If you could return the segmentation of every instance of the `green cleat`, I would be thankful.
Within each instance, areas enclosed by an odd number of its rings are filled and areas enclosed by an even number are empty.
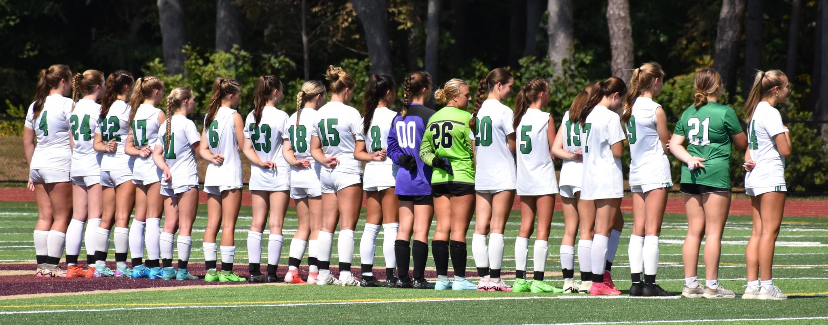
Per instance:
[[[520,278],[516,278],[514,283],[513,286],[513,292],[530,292],[530,282],[525,280],[525,279]]]
[[[220,277],[219,273],[215,270],[207,270],[205,276],[204,280],[207,282],[211,282],[220,281]]]
[[[530,291],[533,293],[563,293],[563,289],[558,288],[551,285],[543,281],[532,280]]]
[[[240,277],[235,273],[231,271],[223,271],[219,273],[219,282],[243,282],[248,281],[244,278]]]

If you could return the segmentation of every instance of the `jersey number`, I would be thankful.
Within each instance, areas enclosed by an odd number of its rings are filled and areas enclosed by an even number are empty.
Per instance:
[[[591,130],[591,123],[586,123],[583,128],[583,132],[586,133],[586,137],[585,141],[587,142],[587,145],[584,146],[584,153],[588,153],[589,151],[588,142],[589,144],[589,137]]]
[[[380,127],[375,125],[371,127],[370,131],[371,143],[371,148],[372,152],[377,152],[382,150],[381,133]]]
[[[475,142],[477,146],[489,146],[493,143],[492,134],[492,122],[491,117],[487,116],[476,120],[474,133],[476,134]]]
[[[447,121],[445,122],[430,124],[429,129],[433,134],[432,139],[436,150],[441,148],[448,149],[453,146],[453,138],[451,132],[454,127],[452,122]]]
[[[78,115],[71,115],[70,120],[71,128],[73,136],[76,141],[80,139],[80,135],[83,135],[83,141],[90,141],[92,137],[91,135],[92,131],[89,127],[89,123],[90,115],[84,115],[81,122]]]
[[[306,127],[303,125],[299,125],[298,127],[294,126],[290,126],[289,131],[290,140],[293,150],[299,153],[304,153],[307,151],[306,132]]]
[[[107,142],[114,139],[119,142],[121,141],[121,136],[116,134],[120,129],[120,119],[116,116],[110,116],[108,120],[106,119],[99,121],[102,138],[103,142]],[[137,147],[139,145],[137,141],[134,141]],[[133,132],[134,140],[135,138],[135,132]]]
[[[137,147],[144,146],[148,145],[147,135],[146,134],[147,124],[147,120],[135,120],[132,126],[134,145]],[[112,126],[110,126],[110,136],[112,136]],[[139,134],[138,130],[141,130],[139,139]]]
[[[43,111],[41,115],[39,124],[38,128],[42,131],[43,131],[43,136],[49,136],[48,132],[47,115],[48,111]]]
[[[634,116],[630,116],[630,118],[626,124],[627,137],[630,144],[635,144],[637,139],[636,130],[635,118]]]
[[[416,139],[416,122],[408,122],[398,121],[395,126],[396,130],[398,143],[401,148],[407,148],[416,149],[415,143]]]
[[[522,142],[523,142],[520,146],[520,152],[523,154],[527,154],[531,153],[532,149],[532,145],[531,138],[528,133],[532,131],[532,126],[530,125],[525,125],[521,127],[521,133],[520,137]]]
[[[339,131],[334,127],[339,123],[337,118],[322,119],[318,124],[319,129],[321,133],[322,146],[337,146],[340,144],[340,140]],[[327,123],[327,129],[325,128]],[[329,138],[330,135],[333,138]]]
[[[694,117],[688,120],[687,125],[691,128],[688,133],[688,139],[690,144],[698,146],[705,146],[710,144],[709,137],[709,122],[710,118],[708,117],[701,121],[698,118]],[[702,135],[701,139],[697,138],[701,130]]]
[[[208,141],[211,148],[217,148],[217,147],[219,143],[219,136],[217,131],[218,123],[217,121],[213,120],[210,124],[208,128]]]
[[[748,127],[749,140],[749,144],[748,148],[751,150],[758,150],[758,141],[755,130],[755,121],[751,121]]]
[[[580,137],[580,125],[577,123],[573,123],[568,120],[565,123],[566,128],[567,142],[567,146],[581,146]]]
[[[253,132],[251,133],[251,141],[253,145],[255,151],[262,151],[266,153],[270,152],[272,148],[271,140],[272,132],[271,127],[267,124],[262,124],[258,126],[254,123],[249,124],[249,131]],[[264,134],[264,142],[260,143],[258,141],[261,137],[262,134]]]
[[[165,147],[164,152],[164,158],[169,159],[174,159],[178,158],[174,150],[175,146],[174,133],[169,135],[165,135],[165,137],[169,137],[169,144]]]

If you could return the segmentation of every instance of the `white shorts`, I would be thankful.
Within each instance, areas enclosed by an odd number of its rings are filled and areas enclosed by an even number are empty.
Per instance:
[[[771,192],[787,192],[786,185],[782,185],[780,186],[763,187],[755,188],[745,188],[745,193],[749,196],[759,196],[759,195]]]
[[[237,189],[241,190],[243,188],[239,186],[226,186],[222,185],[224,186],[204,186],[203,191],[204,192],[213,195],[221,195],[222,192],[230,190]]]
[[[100,175],[96,176],[77,176],[71,177],[72,183],[80,186],[87,187],[102,183],[101,182],[101,178]]]
[[[160,191],[161,195],[169,197],[178,197],[179,194],[189,191],[190,189],[197,188],[197,185],[187,185],[175,188],[165,186],[161,186],[161,187]]]
[[[251,169],[251,174],[249,182],[249,189],[252,191],[288,191],[290,188],[290,167],[279,167],[272,170],[268,170],[253,166]]]
[[[140,170],[137,168],[133,170],[133,182],[137,185],[150,185],[157,182],[160,182],[163,172],[156,167],[149,170]]]
[[[570,198],[576,198],[576,193],[580,192],[580,187],[576,186],[568,185],[561,185],[559,188],[559,193],[561,197]]]
[[[101,171],[100,179],[100,183],[105,187],[109,187],[113,188],[125,182],[133,180],[133,176],[131,171],[127,169],[116,171]]]
[[[498,189],[496,190],[476,190],[477,193],[484,194],[496,194],[500,192],[507,191],[513,191],[516,189]]]
[[[367,164],[364,172],[362,181],[364,190],[369,191],[379,191],[375,188],[386,189],[395,187],[396,183],[396,177],[398,169],[398,166],[393,164],[389,165],[386,164],[382,165],[373,165]]]
[[[335,193],[347,187],[357,184],[361,184],[362,180],[362,176],[358,174],[345,173],[341,172],[333,171],[326,169],[322,169],[320,173],[321,192],[326,194],[331,193]]]
[[[321,191],[321,187],[317,187],[313,188],[290,188],[290,197],[293,199],[300,199],[308,197],[317,197],[321,196],[322,192]]]
[[[377,192],[384,191],[391,188],[393,188],[396,186],[368,186],[364,185],[363,188],[364,191],[371,192]]]
[[[41,169],[31,169],[29,175],[29,179],[34,183],[40,183],[44,184],[53,183],[70,182],[70,171],[60,171]]]
[[[636,193],[645,193],[649,192],[653,190],[664,188],[672,188],[673,184],[670,182],[666,182],[668,183],[657,183],[649,184],[635,185],[631,185],[631,192]]]

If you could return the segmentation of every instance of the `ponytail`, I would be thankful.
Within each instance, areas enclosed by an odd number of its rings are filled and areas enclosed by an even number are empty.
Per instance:
[[[476,121],[477,115],[482,104],[486,97],[486,91],[488,90],[487,81],[486,79],[482,79],[478,84],[476,95],[475,103],[473,111],[472,116],[469,122],[469,129],[475,129],[476,125]]]
[[[744,108],[746,115],[745,120],[748,124],[752,118],[756,108],[763,98],[769,95],[773,88],[786,86],[781,78],[786,75],[781,70],[771,70],[766,72],[760,70],[756,73],[754,82],[748,97],[745,103]]]
[[[587,118],[593,109],[602,101],[604,97],[617,93],[621,96],[624,96],[627,92],[626,84],[619,78],[615,77],[611,77],[595,84],[595,88],[589,92],[589,98],[585,106],[578,117],[582,126],[585,125]]]
[[[396,86],[392,77],[387,75],[372,75],[368,87],[364,96],[363,121],[363,134],[368,134],[375,110],[378,106],[379,102],[386,94],[389,91],[396,94]]]
[[[170,92],[166,99],[165,105],[166,117],[166,136],[164,140],[164,148],[169,148],[171,136],[171,118],[176,111],[181,108],[185,100],[193,98],[193,93],[188,87],[177,87]]]
[[[164,91],[164,83],[158,77],[152,76],[148,76],[144,78],[140,78],[136,81],[132,96],[130,100],[131,109],[129,121],[129,125],[132,125],[139,106],[148,98],[153,95],[154,91]]]
[[[629,121],[632,114],[633,105],[636,99],[641,96],[642,93],[647,90],[654,91],[654,83],[656,79],[663,79],[664,73],[660,65],[654,62],[649,62],[634,70],[630,82],[630,90],[625,97],[624,112],[621,117],[622,125],[625,125]]]
[[[240,94],[241,89],[237,81],[220,77],[218,77],[213,84],[211,99],[207,108],[207,112],[204,127],[208,127],[214,119],[223,98],[228,95],[233,94]]]
[[[117,100],[117,96],[129,91],[133,84],[134,83],[132,75],[128,72],[123,70],[118,70],[111,74],[107,77],[102,100],[101,101],[101,112],[99,118],[104,119],[107,115],[112,104]]]
[[[432,85],[431,75],[424,71],[420,71],[418,72],[414,72],[406,76],[404,83],[403,104],[400,114],[403,118],[407,115],[408,107],[412,102],[414,97],[424,96],[424,100],[428,100],[428,99]],[[424,94],[423,89],[427,89]]]
[[[708,104],[707,97],[715,93],[721,84],[721,76],[715,69],[701,69],[696,75],[694,82],[694,86],[696,91],[694,95],[694,107],[697,109]]]
[[[578,115],[576,121],[581,122],[579,123],[584,127],[586,119],[594,108],[599,104],[605,95],[605,93],[601,86],[601,82],[599,82],[594,84],[594,85],[590,90],[585,104]],[[574,115],[570,112],[570,119]]]
[[[300,117],[302,109],[304,108],[305,102],[310,100],[317,96],[321,95],[324,96],[326,92],[325,86],[322,82],[315,80],[310,80],[303,83],[300,92],[297,96],[296,126],[299,127],[300,123]]]
[[[597,86],[594,84],[587,84],[584,88],[575,98],[569,109],[569,116],[570,122],[576,123],[580,121],[580,117],[583,110],[589,100],[590,93],[594,91]]]
[[[67,83],[72,82],[72,77],[71,72],[68,66],[60,64],[56,64],[40,71],[35,93],[33,108],[33,118],[36,119],[40,114],[44,107],[47,96],[48,97],[50,90],[60,87],[60,82],[63,81]]]
[[[532,103],[538,100],[541,93],[549,91],[548,82],[542,78],[534,78],[526,83],[517,95],[515,107],[515,114],[513,122],[513,127],[516,129]]]
[[[480,80],[477,89],[476,99],[473,113],[469,123],[469,128],[474,129],[476,122],[476,117],[482,104],[486,98],[486,92],[491,90],[499,83],[504,85],[507,84],[512,77],[511,73],[507,70],[502,68],[496,68],[489,73],[485,78]]]
[[[80,73],[76,73],[72,80],[72,110],[74,110],[75,106],[79,100],[81,96],[80,85],[81,80],[83,79],[83,75]]]
[[[266,105],[268,101],[272,100],[272,94],[274,90],[282,90],[282,83],[276,76],[270,75],[265,76],[260,76],[258,80],[256,88],[254,92],[254,109],[253,113],[256,125],[260,124],[263,111],[263,109]]]

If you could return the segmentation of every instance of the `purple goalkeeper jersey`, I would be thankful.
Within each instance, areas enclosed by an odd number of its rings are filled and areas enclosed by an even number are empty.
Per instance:
[[[405,118],[398,114],[393,120],[387,141],[387,155],[396,165],[401,166],[397,173],[395,191],[396,195],[417,196],[432,195],[431,183],[432,167],[423,163],[419,156],[420,145],[424,134],[426,124],[435,111],[419,104],[410,104]],[[415,159],[417,166],[416,172],[412,173],[399,163],[403,155],[410,155]]]

